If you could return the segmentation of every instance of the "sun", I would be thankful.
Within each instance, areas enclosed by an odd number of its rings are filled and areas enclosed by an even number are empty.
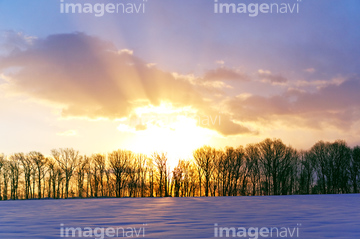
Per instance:
[[[118,126],[118,130],[122,131],[133,132],[133,137],[126,143],[126,147],[134,152],[150,155],[155,152],[163,152],[167,153],[169,164],[172,168],[177,165],[179,159],[190,159],[194,150],[208,143],[217,133],[209,129],[203,128],[197,125],[197,121],[194,115],[196,111],[190,108],[176,108],[169,104],[164,103],[159,106],[149,106],[135,109],[136,115],[123,120],[123,122]]]

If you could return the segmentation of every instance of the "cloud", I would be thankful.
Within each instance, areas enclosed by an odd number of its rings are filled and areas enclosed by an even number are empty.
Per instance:
[[[297,87],[316,87],[314,88],[319,89],[332,85],[339,85],[346,81],[346,78],[342,77],[336,77],[331,79],[325,80],[311,80],[313,81],[301,80],[297,81],[293,84]]]
[[[133,51],[128,49],[122,49],[117,52],[120,54],[126,54],[133,55]]]
[[[191,106],[198,110],[200,114],[207,114],[216,110],[212,103],[204,100],[204,94],[200,88],[195,86],[182,77],[174,77],[173,73],[163,71],[153,65],[149,68],[149,63],[137,58],[130,49],[119,50],[110,42],[82,33],[73,33],[71,34],[63,34],[51,35],[44,39],[32,39],[31,44],[28,42],[25,47],[0,58],[0,73],[13,68],[18,69],[7,74],[10,80],[6,84],[11,91],[27,95],[33,98],[62,106],[62,116],[67,117],[85,117],[90,119],[105,118],[113,120],[128,117],[133,112],[135,108],[150,105],[158,106],[163,102],[169,102],[175,107]],[[206,126],[225,135],[247,133],[251,132],[246,128],[233,122],[230,116],[224,116],[221,126]],[[224,68],[207,74],[208,78],[214,79],[219,78],[223,79],[241,77],[241,75]],[[221,82],[213,87],[222,87]],[[138,127],[138,131],[145,128]]]
[[[252,131],[246,127],[243,126],[239,124],[233,123],[233,120],[229,115],[217,112],[210,109],[200,114],[197,120],[197,124],[202,127],[213,129],[227,136],[231,135],[235,135],[240,134],[237,132],[241,132],[243,134],[247,133],[248,134],[256,134],[257,132]]]
[[[33,42],[38,38],[31,36],[29,36],[21,32],[9,31],[2,31],[0,34],[0,53],[2,50],[4,54],[8,54],[14,51],[19,51],[27,48],[28,46],[33,44]]]
[[[63,112],[63,116],[85,116],[90,118],[103,117],[112,119],[127,116],[135,101],[145,100],[154,105],[158,105],[161,100],[168,100],[176,104],[184,104],[194,101],[202,101],[191,89],[191,86],[185,82],[177,81],[168,73],[155,68],[148,68],[142,60],[130,54],[127,50],[120,53],[111,43],[103,41],[97,38],[80,33],[70,34],[52,35],[47,38],[36,41],[34,45],[23,51],[11,55],[2,59],[0,66],[2,70],[11,67],[21,67],[20,71],[11,75],[12,80],[11,85],[14,90],[26,93],[34,97],[65,105]]]
[[[249,121],[254,122],[264,122],[269,123],[277,121],[281,121],[288,125],[295,127],[301,126],[321,129],[322,128],[331,125],[343,130],[347,130],[355,123],[359,121],[360,111],[360,79],[350,79],[338,84],[331,84],[320,88],[315,92],[310,92],[295,90],[290,90],[284,93],[268,97],[256,95],[244,97],[234,97],[226,103],[230,112],[235,112],[234,118],[245,122]]]
[[[244,74],[233,69],[225,67],[219,67],[221,68],[216,68],[218,69],[208,71],[203,78],[204,81],[217,81],[236,80],[245,81],[247,80],[247,76]]]
[[[275,75],[270,71],[268,71],[260,69],[258,72],[259,76],[263,81],[273,83],[271,84],[282,83],[286,83],[288,80],[284,77],[280,75]]]
[[[264,70],[257,71],[252,81],[248,75],[235,69],[222,66],[207,72],[202,76],[184,75],[159,69],[156,64],[147,62],[136,56],[132,50],[128,49],[119,50],[110,42],[82,33],[52,35],[43,39],[29,38],[21,34],[13,33],[8,35],[8,39],[18,39],[11,48],[8,42],[7,47],[14,50],[0,58],[0,71],[2,88],[5,93],[14,92],[61,107],[63,117],[84,117],[90,119],[106,118],[112,120],[131,117],[137,107],[158,106],[167,101],[175,108],[191,107],[196,110],[198,116],[221,119],[221,123],[198,124],[202,127],[214,130],[224,135],[254,134],[255,133],[244,125],[259,124],[270,124],[278,122],[295,127],[308,127],[320,129],[330,125],[346,131],[360,120],[360,82],[358,78],[349,79],[339,76],[334,78],[315,80],[304,79],[291,81],[281,75]],[[147,130],[145,123],[131,126],[133,131]],[[242,87],[236,87],[229,84],[241,82]],[[58,135],[72,135],[71,130]],[[260,87],[266,87],[266,91],[261,91]],[[224,91],[232,91],[231,96]],[[123,130],[130,127],[121,126]]]
[[[135,129],[138,131],[142,131],[147,129],[147,126],[142,124],[139,124],[135,126]]]
[[[306,72],[311,74],[315,72],[316,70],[313,68],[308,68],[304,70]]]

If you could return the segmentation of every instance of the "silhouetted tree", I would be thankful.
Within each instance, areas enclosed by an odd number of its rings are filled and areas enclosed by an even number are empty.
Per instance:
[[[44,172],[46,164],[48,159],[43,156],[40,152],[38,152],[32,151],[34,152],[30,152],[28,156],[33,163],[34,167],[34,168],[37,172],[38,191],[38,198],[40,199],[42,194],[41,191],[41,181],[44,176]],[[20,156],[18,157],[24,157],[22,156],[24,155]]]
[[[116,197],[121,197],[122,195],[122,189],[124,188],[124,184],[126,180],[126,172],[127,168],[130,163],[133,154],[131,151],[123,150],[117,150],[119,151],[114,151],[108,155],[109,160],[110,168],[115,176],[116,184],[115,182],[116,193]]]
[[[106,162],[105,160],[105,156],[101,154],[94,154],[92,157],[92,159],[94,163],[94,182],[95,192],[94,196],[97,197],[98,197],[99,187],[100,184],[101,192],[101,196],[104,196],[104,184],[103,179],[105,171]]]
[[[260,154],[259,161],[265,175],[266,179],[267,194],[269,195],[272,190],[272,195],[279,195],[281,191],[281,187],[283,187],[286,185],[283,185],[287,177],[290,176],[292,163],[296,155],[296,151],[290,147],[287,147],[280,139],[276,139],[272,140],[270,139],[266,139],[259,143],[259,148]]]
[[[304,194],[310,194],[312,191],[312,187],[314,179],[314,169],[313,165],[311,161],[311,157],[309,156],[308,152],[303,151],[299,153],[300,161],[300,168],[299,189],[299,193]]]
[[[152,156],[159,174],[158,183],[159,181],[159,196],[162,197],[163,195],[163,188],[165,192],[165,196],[168,196],[167,181],[167,157],[165,153],[160,153],[162,154],[157,153],[153,153],[153,155]]]
[[[9,166],[10,162],[8,160],[4,160],[3,163],[2,171],[3,177],[3,197],[2,195],[3,200],[7,200],[8,198],[8,190],[9,174]]]
[[[197,178],[196,167],[192,161],[187,161],[189,160],[185,161],[182,161],[181,168],[182,166],[183,178],[183,184],[182,191],[181,195],[184,197],[189,197],[194,196],[199,184],[197,180]]]
[[[145,197],[146,185],[147,180],[146,177],[148,170],[148,166],[149,160],[147,156],[143,154],[138,154],[137,157],[137,161],[139,169],[138,174],[139,172],[140,184],[140,195],[141,197]]]
[[[2,194],[1,181],[2,181],[1,177],[2,173],[2,169],[4,168],[6,162],[5,161],[5,156],[2,154],[0,154],[0,200],[1,200],[3,199]]]
[[[18,154],[18,159],[21,163],[23,169],[24,175],[24,189],[25,199],[29,199],[31,194],[31,177],[34,166],[29,155],[25,156],[25,155],[21,153],[22,154]]]
[[[249,144],[245,149],[246,155],[245,153],[246,161],[246,166],[248,171],[252,186],[252,195],[260,194],[261,188],[261,174],[259,164],[260,151],[256,144]]]
[[[77,166],[80,156],[79,157],[79,152],[71,148],[64,148],[66,149],[61,149],[57,150],[55,149],[51,151],[54,158],[64,173],[65,177],[65,198],[68,198],[69,188],[69,183],[74,171]]]
[[[175,198],[180,196],[180,191],[182,187],[183,180],[183,176],[184,162],[183,160],[179,160],[178,165],[173,169],[172,184],[173,189]]]
[[[202,176],[204,176],[205,182],[205,196],[209,196],[209,191],[210,179],[212,171],[214,167],[215,156],[216,154],[216,150],[208,146],[204,146],[194,151],[193,156],[199,172],[200,190],[200,197],[201,195],[201,180]]]
[[[154,190],[155,183],[154,179],[155,169],[154,163],[152,158],[149,158],[148,162],[149,174],[149,191],[150,197],[154,197],[154,193],[155,189]]]
[[[18,199],[18,186],[20,171],[20,167],[19,162],[16,155],[12,155],[10,158],[12,159],[8,162],[9,176],[10,176],[11,194],[10,198],[13,200]]]
[[[333,143],[325,142],[321,141],[317,142],[310,150],[308,154],[311,159],[316,172],[318,178],[317,182],[321,189],[321,193],[325,194],[330,193],[338,193],[340,192],[345,193],[349,191],[348,185],[350,170],[351,151],[344,141],[337,140]]]
[[[329,155],[330,159],[329,164],[328,188],[330,189],[330,193],[349,193],[350,191],[348,185],[350,174],[351,149],[346,145],[345,141],[338,140],[328,145],[329,149]]]
[[[52,158],[49,158],[47,162],[48,172],[48,198],[52,197],[52,195],[54,199],[55,197],[55,191],[56,185],[55,181],[56,179],[56,175],[55,171],[56,163]]]
[[[360,147],[358,146],[357,146],[352,149],[351,159],[350,172],[350,176],[352,184],[353,189],[353,193],[358,193],[358,182],[360,179]]]
[[[329,159],[328,152],[328,148],[329,143],[325,143],[324,141],[319,141],[309,150],[307,156],[310,159],[313,166],[316,171],[317,179],[317,181],[321,189],[321,193],[326,194],[327,192],[327,177],[329,169],[328,168],[328,163]]]
[[[89,163],[89,158],[86,156],[82,156],[84,157],[80,157],[79,160],[78,165],[75,171],[76,176],[77,180],[78,196],[79,197],[83,197],[84,185],[85,175],[86,169]]]
[[[244,148],[241,146],[235,149],[231,147],[227,147],[225,150],[225,159],[227,162],[227,182],[228,186],[225,195],[231,196],[235,196],[237,195],[239,190],[240,190],[241,195],[244,195],[246,186],[248,173],[244,163],[245,161],[245,152]]]
[[[6,157],[0,153],[0,200],[17,199],[41,198],[46,196],[55,198],[115,196],[120,197],[125,196],[134,197],[173,196],[178,197],[211,196],[264,195],[277,195],[323,193],[359,193],[360,165],[360,147],[356,146],[352,149],[343,141],[328,142],[318,141],[310,150],[298,152],[290,146],[286,146],[280,139],[266,139],[258,144],[250,144],[245,147],[228,147],[219,150],[208,146],[204,146],[194,151],[192,160],[179,160],[178,164],[171,172],[168,163],[168,159],[165,153],[155,153],[150,157],[125,150],[118,150],[108,154],[95,154],[90,157],[79,155],[78,151],[71,149],[52,150],[52,158],[46,158],[42,153],[33,151],[27,154],[19,153]]]

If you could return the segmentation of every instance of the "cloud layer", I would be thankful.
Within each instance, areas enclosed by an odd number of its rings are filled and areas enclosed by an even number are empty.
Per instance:
[[[242,121],[261,122],[271,123],[273,121],[281,121],[294,127],[307,127],[321,129],[327,126],[334,126],[342,130],[350,129],[353,124],[359,121],[360,117],[360,82],[358,78],[351,78],[339,84],[332,84],[326,85],[314,92],[290,89],[283,93],[267,97],[265,96],[254,95],[244,98],[238,97],[229,99],[227,103],[229,110],[236,113],[235,118]]]
[[[181,107],[190,106],[197,110],[200,115],[215,115],[219,113],[211,102],[206,101],[201,91],[204,87],[194,85],[183,77],[175,77],[172,73],[163,71],[133,55],[132,50],[119,50],[110,42],[82,33],[74,33],[72,34],[64,34],[52,35],[44,39],[34,39],[22,48],[14,46],[12,52],[0,60],[0,71],[6,73],[9,80],[8,87],[13,91],[62,106],[62,112],[63,116],[77,117],[118,119],[129,116],[135,108],[150,105],[159,106],[163,101],[169,102],[175,107]],[[230,115],[223,115],[222,124],[206,126],[226,135],[250,133],[250,130],[231,121]],[[222,74],[234,76],[227,72],[220,72],[214,75],[219,78]]]
[[[218,132],[226,136],[257,132],[261,127],[252,129],[242,126],[246,124],[267,125],[278,122],[293,128],[300,127],[318,129],[333,126],[341,130],[349,130],[360,118],[360,79],[356,77],[311,80],[303,79],[297,80],[266,70],[259,70],[254,73],[244,73],[235,68],[229,68],[223,65],[198,77],[164,71],[134,55],[132,50],[125,49],[119,50],[110,42],[82,33],[52,35],[44,39],[37,39],[14,33],[8,33],[8,41],[5,45],[9,53],[0,60],[0,70],[7,78],[6,89],[62,106],[62,115],[66,117],[107,118],[112,120],[132,116],[136,107],[158,106],[163,102],[170,103],[174,108],[192,107],[201,118],[221,116],[221,124],[200,125]],[[317,71],[312,68],[304,71],[305,75]],[[145,125],[137,125],[136,130],[145,130]],[[269,93],[256,91],[262,87]]]

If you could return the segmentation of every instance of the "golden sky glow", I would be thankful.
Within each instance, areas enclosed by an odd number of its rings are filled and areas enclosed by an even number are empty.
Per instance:
[[[126,143],[126,148],[138,153],[142,153],[150,155],[154,152],[167,152],[169,158],[173,167],[179,159],[188,159],[192,157],[192,152],[197,148],[209,143],[210,139],[214,136],[219,135],[215,132],[204,128],[198,125],[199,119],[190,117],[195,115],[195,112],[189,107],[177,109],[168,103],[163,103],[159,106],[149,106],[137,108],[134,111],[136,116],[129,119],[121,119],[118,127],[116,128],[121,132],[129,132],[133,134],[133,139]],[[204,124],[207,119],[204,118],[202,120]]]
[[[345,139],[350,145],[360,144],[360,87],[358,58],[360,54],[358,25],[359,15],[348,9],[352,8],[340,1],[334,2],[323,12],[317,11],[320,0],[306,3],[307,9],[298,14],[251,17],[238,15],[213,15],[213,4],[203,1],[192,3],[191,8],[182,1],[148,3],[148,12],[140,15],[110,15],[99,18],[83,14],[60,14],[52,1],[40,0],[31,4],[41,10],[39,16],[35,18],[29,7],[20,8],[14,3],[0,3],[0,29],[5,29],[0,34],[0,153],[10,154],[20,151],[26,152],[36,150],[48,154],[52,148],[72,147],[84,154],[105,153],[119,149],[126,149],[148,154],[157,151],[167,152],[173,163],[182,158],[190,158],[193,150],[205,144],[217,147],[244,145],[261,141],[265,138],[280,138],[286,143],[300,149],[307,149],[319,140]]]

